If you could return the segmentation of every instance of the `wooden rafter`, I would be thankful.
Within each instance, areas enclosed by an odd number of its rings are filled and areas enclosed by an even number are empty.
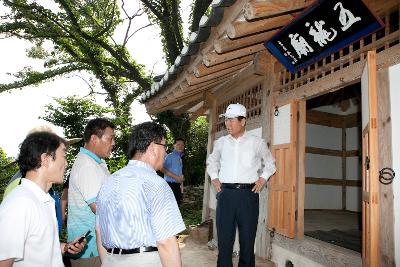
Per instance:
[[[285,14],[291,12],[300,10],[310,5],[315,0],[271,0],[263,1],[251,0],[246,5],[244,9],[244,16],[247,20],[251,20],[270,17]]]
[[[248,62],[252,60],[253,60],[253,55],[249,55],[229,61],[213,66],[208,67],[203,64],[200,64],[194,71],[194,75],[197,77],[205,76],[206,75],[229,68],[230,68],[237,65]]]
[[[241,57],[259,52],[259,51],[266,50],[265,46],[262,44],[258,44],[251,46],[240,49],[226,53],[222,54],[217,54],[216,52],[212,52],[203,56],[203,64],[207,66],[212,66]]]
[[[290,22],[293,18],[299,14],[299,11],[294,13],[265,19],[254,21],[250,23],[244,19],[244,17],[234,22],[227,27],[227,34],[229,38],[233,39],[253,34],[270,30],[276,29],[282,27]]]
[[[186,79],[189,85],[193,85],[201,83],[212,80],[239,70],[249,64],[249,62],[247,62],[219,71],[218,71],[214,73],[197,78],[194,74],[189,75]]]
[[[215,47],[215,51],[219,54],[224,53],[244,47],[250,46],[256,44],[263,43],[270,38],[277,32],[276,30],[272,30],[272,31],[261,32],[261,33],[248,36],[240,38],[233,40],[228,37],[228,35],[226,35],[220,39],[216,41],[214,47]]]

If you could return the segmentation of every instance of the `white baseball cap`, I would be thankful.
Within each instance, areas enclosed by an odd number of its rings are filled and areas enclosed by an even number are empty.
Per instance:
[[[242,105],[238,103],[234,104],[230,104],[227,108],[225,113],[224,114],[220,114],[219,117],[231,118],[235,118],[240,116],[245,117],[246,117],[246,108]]]

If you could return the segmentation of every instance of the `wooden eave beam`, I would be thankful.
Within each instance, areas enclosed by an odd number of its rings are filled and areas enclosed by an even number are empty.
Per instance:
[[[193,85],[201,83],[212,80],[239,70],[251,63],[247,62],[219,71],[205,76],[203,76],[198,78],[193,74],[190,75],[186,78],[189,85]]]
[[[243,69],[233,77],[225,82],[225,83],[219,86],[212,89],[212,91],[217,99],[221,97],[225,94],[226,94],[226,90],[225,89],[219,90],[223,87],[224,88],[231,88],[237,85],[238,81],[245,83],[245,82],[253,80],[258,77],[260,77],[267,74],[268,73],[260,74],[256,74],[256,69],[254,64],[252,64]]]
[[[214,79],[210,80],[200,83],[189,86],[186,90],[188,92],[202,88],[203,88],[206,86],[214,86],[221,83],[230,78],[239,72],[239,70],[236,70],[225,75],[218,77]]]
[[[227,34],[229,38],[233,39],[257,33],[271,30],[279,28],[284,26],[287,24],[295,17],[300,13],[296,12],[294,13],[260,20],[252,21],[248,21],[243,18],[236,21],[231,24],[227,27]]]
[[[216,65],[208,67],[203,64],[200,64],[194,71],[194,76],[199,77],[214,73],[222,70],[227,69],[240,64],[246,63],[253,60],[253,55],[249,55],[229,61]]]
[[[173,113],[176,115],[180,115],[185,112],[189,109],[193,107],[202,101],[202,99],[197,99],[197,100],[190,102],[175,110],[174,111]]]
[[[315,0],[271,0],[263,1],[251,0],[244,6],[244,16],[247,20],[251,20],[276,16],[290,12],[298,11],[307,7]]]
[[[218,54],[214,51],[207,54],[203,56],[203,64],[207,66],[207,67],[212,66],[241,57],[256,53],[263,50],[267,50],[263,44],[257,44],[255,45],[236,50],[226,53],[222,54]]]
[[[204,102],[204,103],[199,109],[192,113],[191,120],[195,120],[198,117],[202,115],[211,107],[213,102],[215,101],[215,97],[214,96],[211,92],[205,90],[203,98]]]
[[[170,109],[171,110],[175,108],[180,106],[185,105],[188,103],[193,102],[198,100],[199,102],[202,101],[202,93],[197,93],[199,94],[195,94],[187,96],[182,97],[176,100],[175,102],[168,104],[168,106],[162,105],[162,103],[154,103],[154,105],[150,106],[148,106],[145,102],[145,106],[147,110],[150,114],[156,114],[163,111]]]
[[[251,35],[245,37],[239,38],[233,40],[229,38],[227,34],[226,34],[220,39],[216,41],[214,46],[215,50],[218,54],[225,53],[230,51],[239,49],[245,47],[261,43],[263,43],[274,35],[277,31],[278,30],[273,30],[269,31],[263,32],[257,34]]]

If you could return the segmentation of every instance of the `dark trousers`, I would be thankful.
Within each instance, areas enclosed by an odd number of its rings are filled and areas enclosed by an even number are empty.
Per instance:
[[[168,184],[171,188],[173,192],[178,205],[179,206],[181,205],[182,199],[182,195],[180,185],[180,183],[168,182],[167,182]]]
[[[217,266],[220,267],[232,267],[232,257],[234,241],[235,241],[236,227],[238,227],[240,248],[239,261],[238,267],[255,267],[255,261],[254,248],[259,212],[259,194],[251,192],[251,189],[233,189],[223,188],[217,195],[216,221],[218,241],[218,250],[219,250]]]

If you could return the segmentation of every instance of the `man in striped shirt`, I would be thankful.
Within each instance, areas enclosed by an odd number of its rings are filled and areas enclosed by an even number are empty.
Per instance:
[[[164,179],[157,175],[156,171],[162,168],[166,152],[165,128],[153,122],[146,122],[133,127],[128,153],[130,160],[127,166],[116,172],[108,178],[101,188],[97,198],[96,231],[101,237],[102,245],[107,251],[106,255],[101,255],[103,267],[114,266],[131,266],[152,267],[156,266],[173,267],[181,267],[181,261],[179,248],[175,235],[186,229],[172,191]]]

